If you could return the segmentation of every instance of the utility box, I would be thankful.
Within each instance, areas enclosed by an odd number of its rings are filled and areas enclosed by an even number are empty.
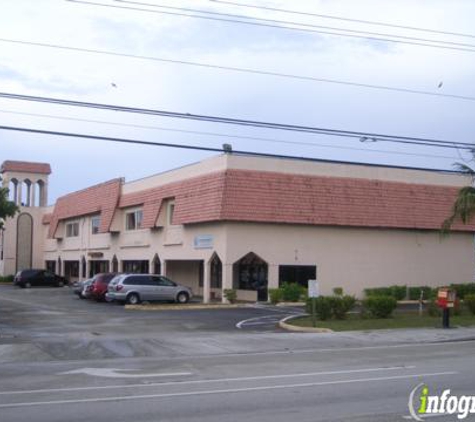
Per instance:
[[[456,300],[456,291],[452,289],[443,287],[445,288],[439,288],[437,298],[437,304],[440,308],[445,309],[454,308]]]

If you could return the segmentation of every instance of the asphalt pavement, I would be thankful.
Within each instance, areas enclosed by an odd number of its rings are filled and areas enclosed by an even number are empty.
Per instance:
[[[0,421],[11,422],[30,420],[35,421],[200,421],[400,421],[410,419],[408,404],[410,392],[423,382],[434,392],[449,388],[453,394],[475,396],[475,329],[427,329],[317,334],[283,332],[275,327],[275,321],[302,309],[293,307],[283,309],[261,305],[236,309],[181,311],[126,311],[123,306],[78,300],[66,289],[15,289],[10,286],[0,286]],[[445,415],[435,420],[457,420],[456,415]]]

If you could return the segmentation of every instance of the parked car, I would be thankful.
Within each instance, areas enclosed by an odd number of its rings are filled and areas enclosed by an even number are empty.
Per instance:
[[[117,273],[97,273],[93,278],[93,280],[88,291],[90,294],[90,298],[94,299],[98,301],[104,300],[109,282],[116,276],[119,274]]]
[[[125,302],[131,304],[137,304],[144,300],[149,301],[174,301],[180,303],[187,303],[192,297],[192,292],[190,288],[185,286],[180,285],[169,279],[163,276],[150,274],[123,274],[114,278],[109,285],[106,297],[107,300]]]
[[[27,269],[17,272],[14,278],[14,285],[18,286],[22,288],[29,288],[33,286],[54,286],[61,287],[68,284],[68,280],[63,277],[55,274],[47,270],[41,269]]]
[[[71,286],[73,290],[73,293],[77,295],[80,299],[84,299],[87,297],[85,293],[87,292],[87,288],[92,284],[93,280],[94,279],[86,279],[86,280],[74,282]]]

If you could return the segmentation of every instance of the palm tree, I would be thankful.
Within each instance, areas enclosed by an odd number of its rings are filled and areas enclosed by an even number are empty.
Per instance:
[[[475,214],[475,168],[466,164],[460,163],[456,163],[454,166],[457,170],[470,176],[472,180],[472,185],[463,187],[459,191],[457,197],[452,207],[452,214],[442,223],[442,232],[447,234],[450,230],[452,225],[455,221],[460,219],[465,224],[467,224]],[[471,150],[472,154],[475,159],[475,150]]]

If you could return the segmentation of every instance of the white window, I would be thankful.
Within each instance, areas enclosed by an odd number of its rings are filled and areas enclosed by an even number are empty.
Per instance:
[[[126,230],[137,230],[141,228],[143,216],[143,211],[141,210],[137,210],[130,212],[126,213]]]
[[[79,236],[79,222],[72,222],[66,224],[66,237],[75,237]]]
[[[92,234],[97,234],[99,233],[100,225],[100,216],[95,216],[91,218],[91,230]]]

